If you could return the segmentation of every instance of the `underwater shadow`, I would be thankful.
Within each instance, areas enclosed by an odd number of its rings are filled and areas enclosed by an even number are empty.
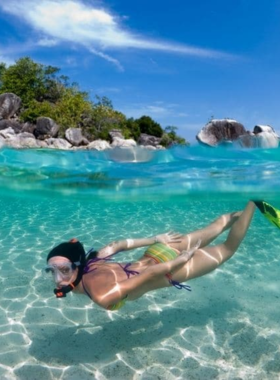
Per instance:
[[[225,318],[226,315],[238,307],[236,302],[225,300],[221,303],[218,299],[206,307],[197,309],[191,308],[187,311],[183,309],[175,308],[166,309],[159,313],[143,311],[135,317],[116,321],[108,322],[101,326],[96,326],[96,330],[92,332],[88,331],[95,328],[94,324],[64,328],[60,326],[48,325],[44,326],[44,328],[32,329],[32,343],[28,353],[43,363],[52,364],[74,365],[76,364],[111,360],[115,360],[117,353],[130,351],[137,347],[145,347],[168,338],[175,334],[177,330],[195,326],[204,326],[212,320]]]

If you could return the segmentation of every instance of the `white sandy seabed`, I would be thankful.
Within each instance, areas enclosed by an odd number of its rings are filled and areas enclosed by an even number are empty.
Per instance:
[[[52,245],[69,237],[77,236],[88,245],[93,238],[102,235],[102,241],[96,241],[99,246],[115,238],[116,224],[120,236],[137,231],[140,236],[160,231],[163,227],[180,229],[188,211],[189,221],[196,227],[202,222],[195,211],[199,206],[186,209],[180,204],[171,206],[177,218],[160,218],[166,207],[157,204],[149,213],[153,220],[147,225],[147,215],[142,205],[135,206],[119,205],[108,206],[106,211],[96,205],[89,208],[69,205],[63,209],[63,218],[59,218],[61,211],[39,203],[32,206],[26,203],[19,207],[19,203],[2,204],[0,246],[1,252],[0,275],[0,379],[38,380],[53,379],[69,380],[108,379],[121,380],[230,379],[275,380],[280,378],[279,275],[280,271],[279,254],[274,248],[279,246],[280,232],[257,215],[244,242],[234,257],[222,267],[207,276],[191,281],[192,292],[170,288],[150,293],[139,300],[129,303],[118,312],[109,312],[97,307],[87,297],[72,295],[58,301],[52,294],[53,285],[42,278],[40,270],[44,264],[45,254]],[[209,204],[207,220],[217,215],[212,209],[216,206]],[[119,259],[125,261],[139,255],[139,250]],[[108,233],[104,231],[104,223],[108,228]]]

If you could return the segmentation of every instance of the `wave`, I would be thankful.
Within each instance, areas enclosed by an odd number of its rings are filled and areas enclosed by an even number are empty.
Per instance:
[[[19,193],[54,194],[88,196],[94,195],[103,197],[110,196],[144,195],[218,193],[224,194],[235,193],[258,193],[277,192],[280,187],[280,149],[259,149],[243,150],[230,147],[211,148],[198,145],[190,147],[177,146],[167,150],[149,150],[141,148],[125,149],[117,148],[105,151],[90,151],[26,150],[17,150],[3,147],[0,151],[0,189],[1,193],[13,191]]]

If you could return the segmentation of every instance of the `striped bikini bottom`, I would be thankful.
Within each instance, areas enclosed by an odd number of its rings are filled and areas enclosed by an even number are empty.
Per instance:
[[[158,264],[170,261],[175,259],[180,253],[179,251],[178,251],[174,248],[172,248],[165,244],[161,243],[155,243],[148,247],[144,254],[144,257],[150,258],[152,259]],[[191,290],[190,286],[182,284],[172,279],[172,272],[170,272],[165,275],[171,285],[175,286],[178,289],[185,289],[191,291]]]
[[[173,260],[178,256],[179,252],[176,250],[162,243],[155,243],[151,245],[150,245],[144,254],[144,257],[152,258],[156,263],[162,263],[167,262]]]

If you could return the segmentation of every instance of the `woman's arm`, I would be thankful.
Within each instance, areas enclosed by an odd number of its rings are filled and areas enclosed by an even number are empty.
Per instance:
[[[153,237],[147,238],[133,239],[129,239],[111,242],[111,243],[100,249],[97,255],[98,258],[102,258],[113,255],[119,252],[137,248],[150,245],[158,242],[167,244],[170,243],[179,243],[182,239],[182,235],[178,233],[172,232],[167,233],[158,235]]]

